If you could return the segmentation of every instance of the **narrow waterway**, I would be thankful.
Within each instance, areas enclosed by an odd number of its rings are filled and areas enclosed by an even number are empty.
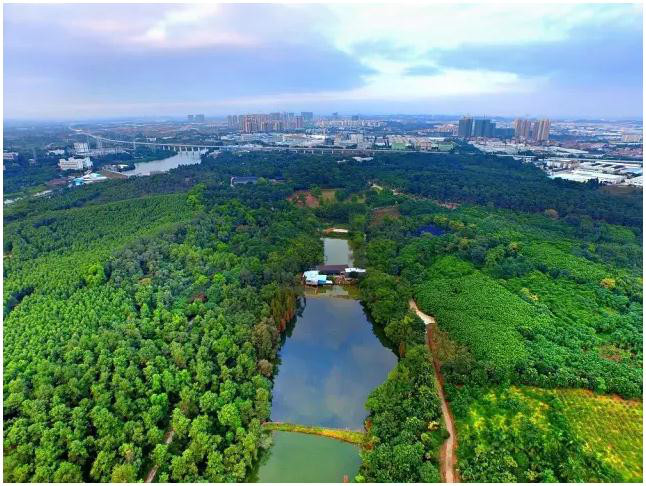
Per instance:
[[[357,430],[362,430],[367,413],[364,404],[369,393],[386,379],[388,373],[396,364],[397,359],[393,352],[382,345],[359,301],[351,298],[343,288],[337,287],[323,291],[306,293],[303,309],[280,352],[280,363],[274,384],[271,421]],[[346,475],[351,481],[358,471],[360,462],[358,446],[328,438],[289,432],[273,432],[273,445],[261,462],[256,479],[263,482],[342,482]],[[348,240],[336,238],[324,238],[325,262],[331,264],[352,264]]]

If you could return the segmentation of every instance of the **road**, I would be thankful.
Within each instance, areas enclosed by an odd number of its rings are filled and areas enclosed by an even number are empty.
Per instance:
[[[441,152],[413,150],[395,150],[387,148],[382,149],[370,148],[363,149],[328,146],[309,147],[303,146],[257,146],[235,145],[211,145],[187,143],[161,142],[146,142],[131,140],[127,140],[111,139],[93,134],[71,126],[68,128],[78,135],[84,135],[93,138],[102,142],[132,146],[142,146],[153,147],[172,150],[207,150],[211,149],[220,150],[241,150],[264,151],[269,152],[276,151],[280,152],[289,151],[303,153],[311,153],[349,155],[355,154],[360,155],[367,154],[388,153],[403,153],[407,154],[414,153],[437,154],[441,155],[447,152]]]
[[[409,306],[426,325],[426,341],[432,356],[437,384],[438,392],[441,402],[442,413],[449,436],[445,442],[440,453],[440,468],[442,477],[446,483],[452,483],[459,482],[458,476],[455,470],[456,462],[456,450],[457,442],[454,421],[449,409],[444,390],[443,383],[443,379],[441,375],[440,365],[434,345],[431,339],[432,325],[436,323],[435,318],[422,312],[417,306],[412,298],[409,302]]]

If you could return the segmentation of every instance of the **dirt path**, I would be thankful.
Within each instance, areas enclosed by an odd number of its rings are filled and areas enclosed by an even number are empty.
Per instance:
[[[440,365],[434,345],[431,339],[431,325],[435,323],[435,318],[424,313],[418,308],[415,302],[411,299],[409,302],[409,306],[426,325],[426,341],[433,358],[433,362],[436,378],[438,385],[438,392],[441,402],[442,412],[449,436],[445,442],[440,453],[440,468],[444,482],[449,483],[459,482],[458,476],[455,470],[456,460],[456,447],[457,445],[454,421],[447,402],[444,391],[443,380],[440,370]]]
[[[146,477],[145,482],[147,483],[151,483],[154,479],[156,475],[158,468],[158,466],[153,466],[149,471]],[[166,433],[164,443],[167,445],[171,443],[173,439],[174,435],[174,430],[171,429]]]

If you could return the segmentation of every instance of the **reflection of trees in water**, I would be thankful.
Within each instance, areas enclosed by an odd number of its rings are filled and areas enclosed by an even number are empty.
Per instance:
[[[388,338],[385,333],[384,328],[382,327],[373,320],[365,304],[361,300],[360,302],[367,320],[371,325],[373,333],[377,338],[383,347],[389,349],[398,357],[398,346],[394,345]]]
[[[245,478],[245,482],[251,483],[255,483],[259,482],[259,474],[260,468],[268,463],[273,451],[273,432],[264,430],[261,432],[263,435],[263,439],[261,439],[260,447],[258,450],[258,457]]]

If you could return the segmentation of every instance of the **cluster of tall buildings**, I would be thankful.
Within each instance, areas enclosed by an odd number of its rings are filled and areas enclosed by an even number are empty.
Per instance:
[[[187,121],[190,122],[200,123],[204,123],[205,119],[205,115],[203,114],[190,114],[188,115],[187,116]]]
[[[521,140],[541,142],[549,140],[550,120],[546,119],[534,121],[525,119],[516,119],[514,123],[515,139]]]
[[[515,120],[513,130],[502,128],[496,128],[496,124],[489,119],[483,118],[475,119],[471,117],[464,117],[458,121],[458,137],[463,138],[512,138],[512,136],[518,140],[542,142],[549,140],[550,123],[550,119],[536,120],[519,119]]]
[[[465,138],[477,137],[486,138],[493,138],[496,134],[496,124],[489,119],[484,118],[478,119],[474,119],[470,117],[464,117],[459,121],[458,128],[458,137]]]
[[[303,129],[306,124],[311,124],[313,120],[313,112],[303,112],[299,115],[292,113],[278,113],[260,114],[238,115],[228,115],[227,120],[228,128],[237,129],[244,133],[267,132]]]

